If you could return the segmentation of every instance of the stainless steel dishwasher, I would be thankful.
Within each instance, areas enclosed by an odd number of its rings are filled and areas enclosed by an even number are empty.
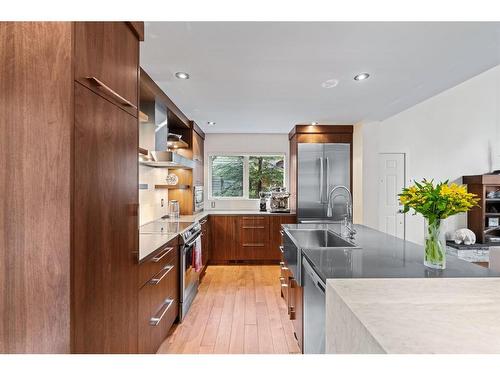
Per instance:
[[[325,352],[325,284],[313,269],[307,260],[303,256],[302,261],[302,283],[304,295],[303,296],[303,312],[304,316],[303,329],[304,333],[303,346],[303,350],[305,354],[321,354]]]

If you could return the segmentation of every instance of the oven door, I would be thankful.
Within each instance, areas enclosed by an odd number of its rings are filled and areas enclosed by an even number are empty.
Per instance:
[[[180,301],[181,305],[180,314],[180,321],[182,321],[190,307],[197,293],[199,284],[199,273],[194,270],[193,263],[193,254],[195,243],[195,238],[189,244],[182,247],[181,266],[181,292]],[[200,233],[195,237],[199,237]]]

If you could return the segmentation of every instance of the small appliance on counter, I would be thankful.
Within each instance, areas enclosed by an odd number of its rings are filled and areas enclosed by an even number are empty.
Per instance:
[[[267,212],[267,203],[269,196],[269,194],[270,193],[261,191],[262,192],[259,192],[260,201],[259,202],[259,206],[260,212]]]
[[[276,187],[272,188],[270,198],[270,212],[275,213],[290,213],[289,202],[290,193],[286,191],[286,187]]]
[[[195,213],[203,211],[204,207],[204,187],[200,185],[195,185],[193,188],[193,210]]]
[[[174,219],[178,219],[179,217],[179,202],[176,200],[170,200],[169,203],[168,209],[169,213],[169,217]]]

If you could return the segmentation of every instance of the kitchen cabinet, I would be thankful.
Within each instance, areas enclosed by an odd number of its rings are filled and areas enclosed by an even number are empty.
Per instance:
[[[201,237],[202,245],[202,260],[204,267],[200,276],[203,277],[205,273],[206,267],[209,264],[211,255],[211,238],[210,233],[211,235],[210,225],[211,225],[209,216],[208,216],[200,221],[202,239]]]
[[[137,191],[137,144],[138,134],[137,119],[78,83],[75,83],[75,143],[74,164],[75,168],[74,195],[74,265],[73,279],[74,323],[74,351],[80,353],[133,353],[137,351],[137,287],[136,283],[138,242],[137,215],[138,196]]]
[[[138,101],[139,45],[137,36],[132,28],[124,22],[77,22],[74,27],[75,51],[75,80],[91,90],[116,104],[134,116],[138,117]]]
[[[139,320],[138,325],[138,349],[139,353],[155,353],[167,336],[170,329],[178,316],[179,310],[179,283],[180,273],[179,250],[178,239],[176,238],[167,243],[164,247],[158,251],[151,257],[139,265],[139,274],[147,279],[139,288],[138,311]]]
[[[210,218],[211,224],[211,239],[212,243],[210,260],[214,263],[225,263],[231,260],[234,260],[237,252],[239,232],[239,216],[224,216],[214,215]]]
[[[295,336],[297,340],[299,347],[303,352],[303,288],[297,282],[295,278],[289,276],[289,297],[287,303],[289,316],[293,326]]]
[[[5,173],[0,174],[0,195],[12,197],[5,204],[5,211],[11,213],[7,224],[0,229],[0,236],[7,247],[0,253],[5,289],[13,298],[6,298],[0,291],[0,300],[10,300],[2,313],[3,318],[0,324],[0,351],[22,353],[137,353],[138,275],[138,235],[137,148],[138,131],[137,108],[139,57],[139,38],[125,22],[80,23],[76,22],[0,22],[0,91],[9,93],[9,99],[2,108],[10,116],[0,120],[0,155]],[[86,77],[95,77],[107,87],[94,85]]]
[[[278,263],[281,258],[279,247],[281,243],[281,224],[296,222],[296,216],[292,214],[288,215],[235,215],[227,216],[211,215],[212,225],[212,248],[211,263],[255,262]]]
[[[193,152],[193,161],[195,162],[195,166],[193,169],[193,185],[204,186],[204,137],[197,132],[193,130],[192,144]]]
[[[281,256],[280,247],[282,244],[282,231],[281,224],[292,224],[296,223],[296,215],[280,215],[278,216],[269,216],[270,226],[270,244],[268,252],[268,259],[277,260],[281,260]]]

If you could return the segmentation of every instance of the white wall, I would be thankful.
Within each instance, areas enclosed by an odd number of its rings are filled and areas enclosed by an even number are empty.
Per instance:
[[[166,168],[153,168],[142,165],[139,165],[139,184],[148,184],[148,190],[139,189],[139,225],[155,220],[168,213],[168,191],[165,189],[154,189],[154,184],[164,183],[168,172]],[[155,124],[145,124],[141,123],[139,129],[139,146],[146,149],[151,150],[155,149]],[[161,207],[161,199],[164,198],[164,207]]]
[[[259,204],[258,200],[208,200],[208,186],[209,182],[208,175],[208,167],[209,155],[215,153],[235,153],[239,152],[244,153],[281,153],[286,154],[285,179],[288,187],[289,143],[287,134],[254,134],[236,133],[230,134],[208,133],[206,136],[204,146],[205,153],[204,157],[205,169],[205,209],[218,210],[234,210],[259,209]],[[211,207],[211,202],[215,202],[215,207]]]
[[[367,123],[362,125],[363,141],[363,220],[365,225],[378,228],[378,152],[403,152],[407,154],[407,183],[425,178],[441,181],[448,179],[453,182],[460,182],[463,175],[483,174],[495,169],[500,169],[500,65],[394,116],[381,122]],[[423,243],[423,220],[420,215],[415,216],[407,215],[406,238],[412,242]],[[466,215],[459,215],[448,220],[447,225],[449,232],[466,225]]]

